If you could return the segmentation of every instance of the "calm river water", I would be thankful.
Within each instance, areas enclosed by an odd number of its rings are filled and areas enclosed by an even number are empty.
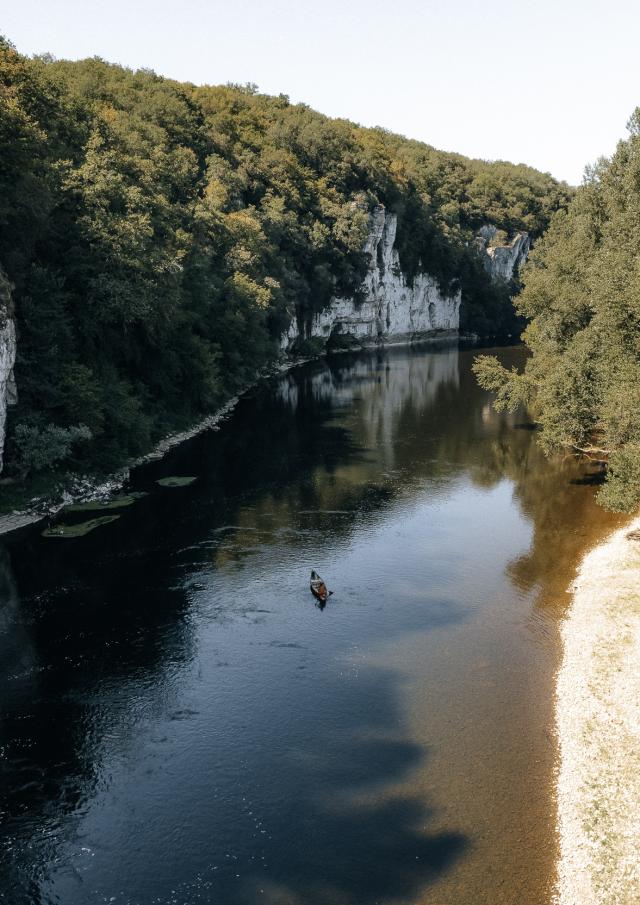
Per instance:
[[[558,660],[558,622],[568,602],[567,587],[580,556],[618,522],[595,508],[590,470],[570,460],[544,461],[525,416],[496,415],[470,373],[473,352],[448,348],[339,356],[267,381],[243,398],[228,421],[133,475],[132,489],[149,492],[113,522],[80,539],[42,539],[39,528],[0,547],[0,902],[139,905],[214,903],[218,905],[418,905],[543,905],[550,901],[555,853],[553,797],[553,679]],[[313,567],[335,591],[324,611],[315,606],[307,585]],[[198,476],[191,486],[164,489],[154,482],[165,475]],[[522,361],[522,350],[502,349],[503,361]]]

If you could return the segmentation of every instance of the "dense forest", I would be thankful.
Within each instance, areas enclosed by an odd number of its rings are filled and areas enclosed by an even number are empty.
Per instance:
[[[542,445],[550,452],[568,448],[595,461],[607,475],[598,497],[606,507],[620,512],[636,508],[640,503],[640,108],[628,123],[629,135],[610,160],[603,159],[586,171],[584,182],[567,210],[558,211],[544,237],[539,241],[523,274],[524,288],[517,300],[518,311],[530,321],[523,336],[532,353],[523,374],[505,371],[493,357],[483,356],[476,362],[476,371],[483,386],[498,392],[497,406],[514,408],[523,403],[530,406],[540,424]]]
[[[526,166],[470,160],[385,131],[325,117],[286,98],[261,95],[254,86],[199,87],[168,80],[146,70],[133,71],[95,59],[73,62],[20,56],[8,41],[0,40],[0,265],[10,283],[18,334],[16,373],[18,404],[10,411],[5,472],[22,477],[56,466],[108,469],[148,449],[156,439],[213,409],[277,356],[278,338],[292,317],[324,307],[334,294],[357,296],[367,263],[363,245],[373,205],[381,203],[399,215],[398,246],[402,267],[410,279],[423,269],[435,276],[444,290],[463,289],[462,329],[494,334],[513,329],[515,318],[506,286],[492,285],[473,247],[474,233],[488,221],[509,235],[520,228],[541,236],[555,211],[567,205],[569,188]],[[535,316],[532,285],[521,310]]]

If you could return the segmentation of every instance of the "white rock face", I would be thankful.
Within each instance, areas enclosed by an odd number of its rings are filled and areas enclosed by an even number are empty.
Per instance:
[[[460,291],[450,296],[442,293],[435,279],[427,274],[418,274],[410,287],[401,269],[398,252],[395,246],[397,215],[388,213],[382,205],[374,209],[371,218],[371,229],[364,248],[370,257],[369,268],[363,283],[364,299],[359,302],[346,298],[337,298],[324,310],[315,314],[310,323],[305,325],[304,338],[334,339],[339,336],[347,337],[357,346],[411,342],[419,339],[440,338],[457,335],[459,325]],[[288,330],[282,337],[282,348],[286,352],[300,336],[299,324],[294,318]]]
[[[11,302],[10,285],[4,274],[0,269],[0,471],[1,473],[5,436],[5,430],[7,411],[7,406],[17,401],[17,396],[13,371],[16,353],[16,337],[15,324],[10,309]]]
[[[489,242],[493,239],[498,231],[494,225],[488,223],[478,231],[478,249],[482,257],[485,267],[492,278],[509,282],[516,276],[521,265],[526,261],[530,248],[530,238],[528,232],[517,232],[509,244],[489,247]]]

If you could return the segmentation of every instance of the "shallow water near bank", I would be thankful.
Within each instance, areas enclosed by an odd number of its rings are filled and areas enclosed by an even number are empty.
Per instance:
[[[559,658],[559,622],[569,601],[566,591],[582,555],[621,521],[595,507],[592,468],[569,458],[546,462],[525,415],[497,415],[469,371],[475,352],[449,348],[340,355],[265,382],[244,397],[228,421],[135,472],[129,491],[145,493],[115,521],[77,538],[44,538],[35,530],[0,547],[0,820],[2,824],[0,903],[220,903],[226,905],[363,905],[399,903],[550,903],[557,851],[553,797],[553,682]],[[316,568],[335,592],[324,610],[316,607],[307,587],[311,568]],[[156,481],[169,476],[196,476],[191,484],[165,488]],[[506,363],[522,362],[521,348],[496,350]]]

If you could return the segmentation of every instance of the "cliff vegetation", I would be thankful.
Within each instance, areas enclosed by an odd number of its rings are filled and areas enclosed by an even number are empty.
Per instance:
[[[110,469],[215,407],[277,355],[279,337],[295,313],[321,309],[336,295],[357,297],[367,262],[363,249],[372,208],[379,203],[398,215],[398,251],[408,280],[423,270],[433,275],[444,289],[463,289],[462,328],[482,333],[510,332],[516,323],[506,286],[492,284],[474,248],[475,232],[488,221],[509,236],[522,229],[537,237],[570,196],[568,187],[526,166],[470,160],[379,129],[365,129],[343,120],[332,120],[286,98],[261,95],[254,86],[199,87],[165,79],[148,70],[132,71],[95,58],[73,63],[46,57],[26,59],[6,39],[0,42],[0,263],[11,283],[18,337],[15,373],[19,401],[9,415],[5,473],[22,478],[52,468]]]

